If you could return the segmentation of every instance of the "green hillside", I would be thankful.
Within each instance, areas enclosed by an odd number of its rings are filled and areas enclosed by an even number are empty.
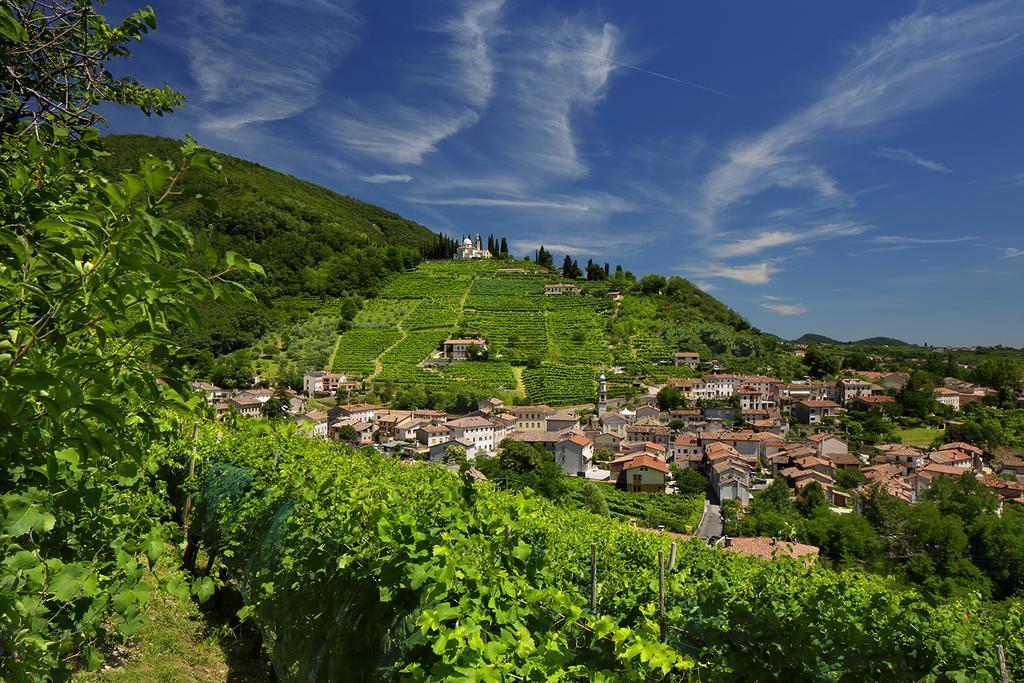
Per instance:
[[[795,343],[810,345],[841,345],[845,343],[823,335],[811,333],[807,333],[794,340]]]
[[[864,346],[873,347],[915,347],[917,346],[894,338],[886,337],[873,337],[852,341],[845,342],[836,340],[826,336],[818,334],[808,333],[794,340],[795,343],[810,345]]]
[[[624,276],[604,281],[573,280],[583,291],[577,295],[544,295],[544,284],[569,281],[528,261],[432,261],[388,279],[354,317],[351,328],[337,336],[331,332],[340,320],[326,309],[283,333],[275,333],[257,345],[263,369],[300,366],[324,368],[368,379],[380,400],[396,400],[400,404],[451,407],[457,396],[475,397],[492,394],[515,400],[559,405],[595,401],[598,373],[607,372],[610,397],[635,394],[640,382],[661,381],[670,376],[690,376],[694,371],[670,365],[671,353],[680,350],[696,350],[706,359],[717,358],[736,370],[773,372],[790,376],[799,372],[799,360],[783,350],[777,339],[753,329],[737,314],[686,281],[672,277],[660,291],[647,291],[646,279],[636,283]],[[422,365],[447,338],[478,336],[488,340],[489,358],[437,368]],[[612,289],[625,293],[619,302],[606,296]]]
[[[239,301],[207,304],[203,334],[189,340],[193,347],[210,350],[216,355],[249,345],[282,318],[305,314],[326,297],[372,296],[377,286],[392,273],[411,267],[420,260],[421,249],[432,244],[437,236],[425,227],[377,206],[338,194],[325,188],[228,155],[215,154],[223,167],[224,179],[193,170],[186,174],[181,188],[188,194],[199,192],[217,202],[218,214],[199,201],[182,201],[173,207],[171,215],[187,224],[200,239],[192,265],[201,267],[212,263],[208,248],[221,255],[230,249],[263,265],[267,276],[246,281],[260,300],[255,306]],[[160,159],[179,160],[178,143],[172,139],[140,135],[109,135],[102,140],[110,155],[98,162],[98,170],[110,176],[136,167],[139,159],[150,154]]]

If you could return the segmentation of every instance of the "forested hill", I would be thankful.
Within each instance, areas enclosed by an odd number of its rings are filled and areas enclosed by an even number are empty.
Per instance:
[[[424,226],[382,208],[232,156],[217,154],[225,173],[222,179],[194,170],[185,175],[184,186],[216,200],[221,212],[217,215],[197,201],[181,202],[171,211],[200,237],[201,248],[195,252],[196,265],[203,266],[207,244],[220,254],[230,250],[244,255],[263,265],[267,277],[247,282],[261,301],[257,306],[236,302],[213,304],[203,315],[208,321],[203,338],[193,339],[193,345],[218,354],[249,345],[286,312],[302,307],[302,300],[373,295],[377,286],[391,274],[413,266],[420,260],[420,249],[434,243],[437,236]],[[150,154],[162,159],[179,159],[178,142],[167,138],[138,135],[109,135],[103,140],[110,155],[99,162],[99,170],[109,176],[136,166],[140,158]]]

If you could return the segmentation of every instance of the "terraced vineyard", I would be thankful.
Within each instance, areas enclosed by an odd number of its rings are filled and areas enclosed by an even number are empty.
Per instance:
[[[637,381],[691,375],[690,369],[674,367],[668,362],[673,351],[691,347],[711,358],[702,339],[712,344],[720,336],[733,340],[733,348],[742,348],[735,331],[706,330],[707,323],[698,309],[671,309],[679,320],[665,322],[665,298],[630,293],[619,305],[607,298],[609,282],[574,281],[583,289],[581,294],[544,295],[544,285],[565,280],[529,262],[493,261],[442,261],[423,263],[414,270],[394,276],[380,287],[380,297],[366,302],[353,321],[354,328],[341,336],[332,369],[355,373],[392,386],[474,393],[491,392],[506,399],[560,405],[594,402],[596,398],[596,378],[601,370],[609,371],[611,397],[632,396],[638,391]],[[425,367],[424,363],[446,338],[479,336],[488,340],[489,362],[457,363],[449,367]],[[322,357],[322,344],[306,357]],[[521,383],[516,378],[517,368],[523,368]]]

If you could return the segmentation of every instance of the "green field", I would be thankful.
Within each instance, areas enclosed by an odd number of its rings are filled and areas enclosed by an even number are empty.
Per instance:
[[[898,433],[902,443],[919,447],[927,447],[931,445],[936,438],[944,435],[944,430],[921,428],[901,430]]]

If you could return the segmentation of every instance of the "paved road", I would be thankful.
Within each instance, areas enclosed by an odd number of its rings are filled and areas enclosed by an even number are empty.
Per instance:
[[[702,520],[695,535],[702,538],[709,538],[713,536],[721,536],[723,531],[720,506],[706,503],[706,509]]]

